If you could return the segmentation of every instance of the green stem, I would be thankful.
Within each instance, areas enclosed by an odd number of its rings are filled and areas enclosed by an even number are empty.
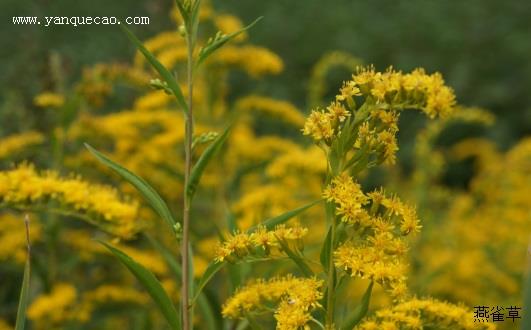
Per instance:
[[[190,302],[189,298],[190,292],[189,281],[190,269],[188,252],[190,239],[189,234],[190,228],[190,207],[191,202],[187,193],[187,189],[189,182],[192,165],[192,146],[194,126],[193,117],[193,69],[194,63],[193,58],[194,42],[190,27],[187,27],[187,42],[188,46],[187,59],[188,108],[188,111],[185,117],[185,168],[183,202],[183,230],[181,251],[182,275],[182,304],[183,330],[189,330],[191,325],[190,314]]]
[[[319,328],[324,330],[325,328],[322,323],[319,322],[319,321],[312,317],[312,318],[309,319],[320,327]]]
[[[334,267],[333,256],[335,237],[336,225],[335,220],[332,216],[331,233],[331,247],[330,251],[328,268],[327,285],[327,306],[326,304],[327,309],[326,322],[327,326],[331,327],[334,323],[335,301],[334,302],[335,288],[335,283],[334,275],[335,277]]]

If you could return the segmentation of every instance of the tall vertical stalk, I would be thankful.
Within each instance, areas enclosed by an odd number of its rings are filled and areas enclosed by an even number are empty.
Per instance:
[[[334,259],[334,250],[336,237],[336,215],[333,207],[328,204],[327,203],[326,210],[327,223],[330,223],[330,248],[328,252],[327,278],[326,316],[326,326],[331,329],[334,328],[335,306],[335,287],[336,277]],[[338,164],[334,165],[330,164],[326,178],[325,187],[330,185],[333,177],[335,177],[341,173],[343,168],[343,159],[340,159]],[[327,157],[331,163],[330,159],[331,155],[329,153]]]
[[[334,318],[335,304],[334,300],[335,286],[335,281],[334,277],[335,273],[334,270],[333,253],[333,249],[335,238],[335,229],[336,231],[335,220],[333,216],[331,227],[331,247],[329,257],[328,271],[327,286],[327,306],[326,325],[331,328],[334,323]]]
[[[187,28],[186,38],[187,42],[187,73],[188,95],[188,111],[185,116],[185,165],[183,203],[183,230],[181,251],[182,275],[182,305],[183,329],[186,330],[190,329],[189,300],[189,294],[190,290],[189,283],[189,269],[190,269],[188,252],[190,239],[189,238],[190,209],[191,203],[187,190],[189,182],[192,165],[192,144],[194,127],[193,116],[193,71],[194,61],[193,56],[194,46],[194,38],[189,28]]]

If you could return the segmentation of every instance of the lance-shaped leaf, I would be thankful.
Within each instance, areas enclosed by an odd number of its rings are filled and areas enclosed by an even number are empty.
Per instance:
[[[235,32],[231,33],[227,35],[218,34],[211,40],[200,50],[198,59],[195,66],[198,66],[215,51],[221,47],[226,43],[240,34],[251,28],[253,26],[260,20],[263,18],[261,16],[254,21],[250,24],[243,28]]]
[[[372,290],[373,284],[372,280],[362,298],[359,305],[355,308],[351,315],[345,320],[340,330],[350,330],[354,328],[362,319],[367,313],[370,301]]]
[[[246,232],[250,233],[254,232],[260,225],[265,227],[268,230],[272,230],[276,226],[280,224],[284,223],[308,209],[322,201],[322,199],[310,203],[298,208],[291,210],[280,215],[266,220],[259,225],[253,226]]]
[[[176,283],[180,283],[182,274],[182,269],[180,264],[170,250],[151,237],[146,235],[146,236],[150,242],[160,254],[163,258],[171,271],[174,275]],[[209,301],[205,295],[202,293],[200,293],[197,302],[200,309],[204,318],[206,328],[210,330],[215,330],[219,328],[219,326],[216,322],[215,316]]]
[[[324,242],[320,253],[320,261],[322,266],[326,273],[327,271],[328,273],[329,268],[331,249],[332,251],[332,226],[330,226],[328,231]]]
[[[174,305],[159,281],[157,279],[149,270],[135,261],[122,251],[104,242],[99,242],[102,244],[115,256],[119,259],[122,264],[127,267],[130,272],[134,275],[147,291],[166,319],[171,327],[171,329],[177,330],[181,330],[179,315]]]
[[[114,162],[98,151],[86,143],[85,142],[85,147],[101,162],[116,172],[123,178],[134,186],[148,202],[153,209],[158,213],[160,217],[168,223],[174,231],[176,222],[167,205],[160,196],[145,180],[118,164]]]
[[[212,261],[208,266],[196,287],[196,292],[194,297],[192,300],[192,306],[198,298],[203,289],[218,271],[222,269],[225,264],[225,262],[220,262]]]
[[[226,140],[229,134],[231,125],[225,129],[225,130],[222,134],[217,137],[205,150],[201,155],[191,172],[189,180],[186,191],[188,199],[188,202],[191,202],[196,190],[199,183],[201,177],[206,167],[215,154],[219,151]]]
[[[25,263],[24,272],[23,278],[18,307],[15,328],[15,330],[22,330],[25,328],[26,314],[26,310],[28,301],[29,293],[30,269],[31,268],[30,263],[30,257],[29,252]]]
[[[164,80],[167,84],[169,88],[175,96],[179,104],[183,109],[188,114],[188,106],[185,100],[182,92],[177,82],[173,76],[156,58],[149,50],[147,50],[140,40],[125,26],[122,22],[119,26],[127,36],[138,49],[144,56],[147,60],[160,75]]]
[[[191,11],[190,20],[190,24],[192,32],[192,35],[195,41],[196,37],[198,28],[199,20],[199,9],[201,4],[201,0],[196,0],[193,4]]]
[[[182,17],[184,22],[185,22],[185,25],[189,25],[190,15],[188,8],[186,8],[183,2],[183,0],[176,0],[175,2],[180,14],[181,14]]]

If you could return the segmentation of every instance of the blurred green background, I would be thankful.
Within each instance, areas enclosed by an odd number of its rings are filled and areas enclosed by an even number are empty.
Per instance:
[[[250,89],[292,101],[305,111],[309,111],[305,104],[308,80],[312,67],[322,55],[331,50],[346,51],[381,70],[391,65],[400,70],[408,70],[420,66],[429,72],[440,71],[455,90],[460,104],[480,106],[495,112],[499,124],[483,133],[495,139],[503,150],[531,131],[531,1],[519,0],[502,2],[494,0],[419,0],[397,1],[388,0],[364,1],[337,0],[331,1],[306,0],[302,1],[285,0],[269,1],[213,0],[216,9],[238,15],[246,23],[259,16],[265,17],[251,32],[251,42],[267,47],[281,55],[287,65],[283,74],[261,81],[250,87],[248,83],[234,78],[235,92]],[[173,26],[169,16],[172,0],[114,1],[99,0],[85,1],[59,0],[2,0],[0,4],[1,39],[0,56],[0,119],[2,123],[1,135],[33,125],[29,110],[34,95],[47,88],[50,83],[49,64],[50,52],[61,53],[69,83],[77,81],[83,67],[96,63],[130,59],[134,50],[118,28],[111,26],[50,26],[12,25],[12,16],[150,16],[151,25],[133,26],[133,30],[143,39]],[[349,76],[346,72],[331,73],[330,97],[342,80]],[[415,126],[417,119],[406,114],[401,122],[407,126]]]

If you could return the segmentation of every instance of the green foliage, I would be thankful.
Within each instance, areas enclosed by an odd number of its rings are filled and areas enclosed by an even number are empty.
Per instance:
[[[87,144],[85,144],[86,148],[101,162],[113,170],[128,182],[132,184],[143,196],[154,210],[158,213],[160,217],[168,223],[173,230],[177,223],[167,205],[160,196],[145,180],[118,164],[114,162]]]
[[[374,282],[371,282],[367,288],[360,302],[352,312],[346,319],[341,327],[342,330],[348,330],[352,329],[361,321],[363,317],[367,314],[371,295]]]
[[[268,230],[272,230],[276,226],[286,222],[296,216],[315,205],[323,201],[322,200],[318,200],[308,204],[292,210],[286,212],[278,216],[263,221],[260,225],[265,227]],[[258,228],[258,224],[257,226],[253,226],[248,229],[248,233],[254,232]]]
[[[215,51],[220,48],[225,44],[239,35],[252,27],[259,21],[263,18],[261,16],[254,21],[245,27],[237,31],[227,35],[224,35],[219,32],[200,50],[198,59],[195,66],[198,66],[205,60]]]
[[[185,113],[188,113],[188,105],[185,100],[179,85],[176,80],[172,75],[156,58],[151,52],[146,49],[142,43],[124,24],[120,24],[119,26],[131,41],[145,57],[148,61],[164,80],[168,87],[176,98],[178,103],[182,108]]]
[[[26,314],[26,309],[28,304],[29,296],[30,269],[31,268],[30,263],[30,258],[29,253],[27,259],[25,263],[23,279],[20,294],[19,303],[17,311],[17,316],[16,321],[15,330],[25,330]]]
[[[143,266],[138,263],[126,254],[118,249],[104,242],[101,242],[114,256],[118,258],[121,263],[129,269],[129,270],[137,279],[147,291],[166,319],[173,330],[181,330],[181,324],[179,316],[171,300],[158,280],[152,273]]]
[[[191,172],[189,182],[187,187],[186,192],[188,196],[188,201],[191,202],[196,190],[199,183],[201,177],[205,169],[209,162],[219,151],[228,137],[230,130],[230,126],[225,129],[225,130],[222,134],[217,137],[205,150],[201,155],[197,162],[194,166]]]

